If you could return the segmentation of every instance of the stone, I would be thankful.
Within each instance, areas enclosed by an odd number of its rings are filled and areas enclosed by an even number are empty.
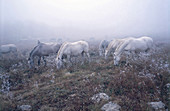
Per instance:
[[[122,108],[116,103],[110,102],[102,106],[101,110],[106,111],[118,111]]]
[[[30,105],[22,105],[18,107],[23,111],[31,111],[31,109],[32,109]]]
[[[165,109],[165,104],[161,101],[157,102],[148,102],[148,106],[149,104],[153,109],[158,110],[163,109],[161,110]]]
[[[94,97],[91,98],[94,103],[97,103],[101,101],[102,100],[109,100],[109,96],[107,94],[103,93],[99,93],[92,96]]]

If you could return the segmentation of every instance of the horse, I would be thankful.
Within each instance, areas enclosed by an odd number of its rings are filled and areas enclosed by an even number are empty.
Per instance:
[[[109,44],[109,41],[105,40],[102,40],[99,45],[99,56],[100,56],[104,55],[102,54],[105,53],[105,51]]]
[[[39,41],[38,40],[38,45],[34,47],[32,51],[31,51],[29,55],[28,62],[30,64],[31,68],[34,67],[34,57],[37,56],[38,56],[38,65],[40,65],[41,57],[42,57],[46,67],[46,63],[45,56],[50,56],[48,55],[57,53],[61,45],[62,44],[54,43],[43,43]]]
[[[64,54],[67,58],[66,61],[71,62],[71,57],[75,56],[76,57],[80,55],[84,58],[85,54],[88,58],[89,59],[90,59],[89,50],[89,46],[87,42],[85,41],[78,41],[76,42],[71,42],[73,43],[69,42],[64,42],[60,48],[58,52],[57,56],[55,60],[56,60],[57,69],[60,69],[62,65],[63,61],[64,62],[62,57]]]
[[[107,56],[110,52],[114,57],[114,53],[117,47],[121,45],[119,44],[121,44],[127,39],[131,39],[134,37],[127,37],[129,38],[117,39],[113,39],[108,45],[108,46],[105,51],[105,59],[107,59]]]
[[[145,36],[144,37],[136,38],[125,39],[122,43],[123,44],[119,44],[119,45],[116,49],[114,53],[114,65],[118,65],[118,62],[119,64],[121,54],[125,51],[136,53],[143,52],[147,52],[152,49],[154,45],[153,43],[153,39],[149,37]]]
[[[7,44],[5,45],[1,45],[0,48],[0,56],[2,56],[2,54],[13,53],[16,55],[17,51],[17,48],[15,44]]]

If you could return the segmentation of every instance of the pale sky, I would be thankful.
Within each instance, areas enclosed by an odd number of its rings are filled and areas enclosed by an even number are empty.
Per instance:
[[[159,37],[166,36],[166,37],[170,36],[170,0],[0,0],[1,20],[1,24],[10,23],[14,22],[19,21],[23,23],[30,21],[39,24],[46,24],[53,27],[57,27],[62,29],[55,31],[65,33],[63,36],[76,37],[98,37],[111,36],[115,37],[135,36],[146,35],[154,37],[155,36]]]

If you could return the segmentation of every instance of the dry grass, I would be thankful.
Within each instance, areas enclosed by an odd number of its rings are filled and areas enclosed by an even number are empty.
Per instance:
[[[92,47],[92,51],[91,53],[92,59],[91,63],[86,62],[84,65],[76,64],[69,68],[65,69],[58,70],[54,67],[48,66],[44,68],[42,65],[35,70],[30,70],[26,62],[26,59],[16,60],[13,62],[7,60],[3,60],[6,61],[0,64],[3,69],[9,69],[5,71],[10,74],[10,84],[11,82],[10,96],[1,93],[0,99],[4,101],[0,101],[0,110],[16,110],[19,105],[27,104],[31,105],[33,110],[35,111],[39,110],[44,111],[60,110],[69,111],[90,110],[94,110],[98,111],[106,101],[102,101],[98,104],[94,104],[90,99],[93,95],[99,92],[103,92],[107,94],[111,97],[111,101],[117,102],[122,108],[121,109],[122,111],[126,110],[150,110],[146,102],[157,101],[161,101],[165,103],[167,108],[169,105],[168,94],[166,84],[170,82],[169,67],[165,67],[165,64],[170,64],[170,46],[166,45],[167,46],[159,46],[160,48],[157,53],[153,54],[147,59],[140,59],[136,61],[131,60],[129,65],[125,65],[123,64],[117,67],[113,66],[113,61],[111,56],[106,60],[97,56],[96,47]],[[22,65],[18,65],[19,61]],[[18,64],[15,66],[12,65],[17,63]]]

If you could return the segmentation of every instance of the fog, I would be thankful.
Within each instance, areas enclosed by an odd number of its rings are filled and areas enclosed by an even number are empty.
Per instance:
[[[164,38],[169,39],[170,33],[170,21],[169,23],[170,17],[170,0],[0,0],[0,43],[11,43],[25,39],[39,39],[44,41],[57,38],[61,38],[72,41],[82,39],[88,39],[92,38],[99,39],[109,39],[122,37],[126,37],[130,36],[137,37],[145,35],[154,38]]]

